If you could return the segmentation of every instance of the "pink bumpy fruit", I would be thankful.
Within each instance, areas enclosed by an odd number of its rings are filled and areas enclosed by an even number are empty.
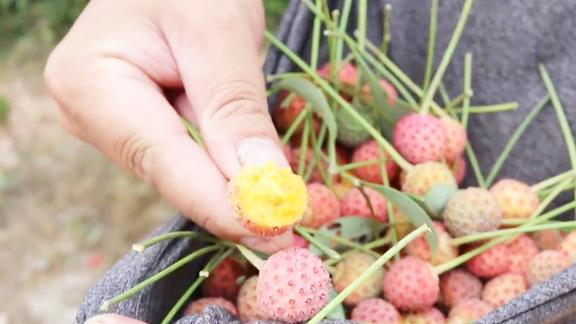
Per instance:
[[[423,311],[416,313],[408,313],[403,316],[403,324],[445,324],[445,316],[441,311],[433,307]]]
[[[446,132],[443,124],[440,120],[433,116],[413,113],[404,116],[396,123],[393,134],[393,142],[394,146],[402,156],[412,163],[417,164],[430,161],[440,161],[444,155],[446,150]]]
[[[341,292],[368,269],[376,260],[376,258],[363,252],[354,251],[339,262],[333,275],[333,281],[334,287],[337,292]],[[384,269],[380,268],[370,276],[347,297],[343,302],[347,305],[355,305],[366,299],[375,297],[379,295],[381,291],[381,284],[384,277]]]
[[[257,300],[257,288],[258,276],[254,276],[247,279],[242,285],[239,292],[237,300],[237,308],[239,315],[240,319],[244,321],[253,320],[263,320],[267,319],[266,315],[261,311],[258,305]]]
[[[499,244],[491,248],[476,256],[466,263],[467,270],[478,277],[487,278],[491,278],[509,271],[510,265],[509,252],[506,244]]]
[[[232,303],[225,299],[218,297],[204,297],[206,298],[201,298],[194,301],[190,303],[184,312],[185,315],[199,314],[203,313],[204,309],[209,306],[214,306],[221,307],[225,309],[229,312],[234,315],[238,315],[236,307]]]
[[[239,290],[240,286],[237,282],[238,278],[244,275],[245,271],[244,267],[239,262],[234,259],[229,257],[222,261],[210,274],[204,283],[202,289],[203,297],[221,297],[231,301],[235,301]]]
[[[489,280],[485,285],[482,294],[482,299],[494,307],[499,307],[505,304],[524,293],[527,289],[527,284],[525,278],[522,274],[514,273],[505,273]]]
[[[507,244],[508,256],[510,260],[510,264],[509,271],[517,273],[525,274],[531,261],[539,252],[539,250],[534,241],[528,235],[522,235],[517,238],[511,242]]]
[[[405,250],[408,255],[415,256],[434,265],[438,265],[450,261],[458,256],[458,247],[451,245],[452,238],[441,222],[434,221],[433,224],[438,234],[438,243],[437,250],[433,254],[429,244],[425,237],[421,236],[407,245]]]
[[[480,298],[482,290],[482,282],[477,277],[462,269],[455,269],[441,276],[440,280],[441,300],[446,306],[450,307],[464,300],[475,298]]]
[[[367,299],[361,302],[352,310],[351,317],[352,321],[369,324],[380,324],[384,323],[389,324],[402,324],[402,319],[395,307],[384,300],[379,298],[370,298],[372,299]]]
[[[386,222],[388,218],[387,215],[387,202],[383,195],[371,188],[364,187],[362,190],[366,194],[366,198],[359,188],[354,188],[346,193],[344,197],[342,198],[340,203],[342,216],[356,216],[370,218],[373,212],[376,219],[381,222]],[[368,204],[367,197],[370,202],[370,205]]]
[[[386,174],[389,181],[392,181],[396,176],[399,170],[398,166],[396,164],[384,150],[382,158],[381,156],[378,142],[374,140],[369,140],[356,148],[353,153],[352,158],[352,163],[375,161],[377,163],[353,169],[352,171],[357,177],[366,181],[381,184],[383,183],[383,179],[381,170],[381,165],[378,161],[385,158]]]
[[[340,203],[335,194],[328,188],[324,185],[319,183],[311,183],[307,185],[309,200],[309,207],[302,220],[301,224],[307,227],[318,228],[335,220],[340,216]]]
[[[447,324],[467,324],[472,323],[478,320],[487,314],[492,311],[493,307],[489,304],[479,299],[474,298],[462,301],[453,306],[450,311],[447,320]]]
[[[570,262],[566,255],[561,252],[553,250],[544,250],[534,257],[530,263],[527,272],[527,278],[530,285],[531,286],[544,282],[553,276],[561,272],[570,266]]]
[[[466,130],[459,122],[452,118],[448,117],[443,117],[440,119],[444,127],[446,134],[446,147],[445,156],[446,160],[451,161],[461,156],[464,152],[466,147],[467,141],[467,135]]]
[[[502,218],[529,218],[538,207],[540,203],[538,196],[530,186],[525,183],[512,179],[502,179],[493,185],[490,191],[497,201],[502,211]]]

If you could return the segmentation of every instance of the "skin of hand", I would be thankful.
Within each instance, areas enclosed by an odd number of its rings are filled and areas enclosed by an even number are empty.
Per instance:
[[[89,3],[69,32],[51,53],[45,68],[45,80],[50,92],[61,108],[63,124],[71,133],[96,147],[121,166],[153,184],[167,200],[196,223],[217,236],[244,244],[264,252],[272,252],[291,245],[292,233],[270,238],[257,237],[244,229],[236,219],[229,200],[228,182],[243,166],[273,162],[280,166],[288,166],[267,108],[264,78],[259,57],[263,36],[264,20],[262,3],[258,0],[211,1],[197,0],[180,1],[174,0],[94,0]],[[202,148],[191,139],[179,117],[183,116],[200,130],[207,149]]]

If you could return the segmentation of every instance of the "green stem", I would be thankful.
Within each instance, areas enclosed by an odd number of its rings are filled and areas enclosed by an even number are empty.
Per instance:
[[[296,226],[294,229],[304,238],[310,242],[313,245],[325,254],[331,259],[340,260],[341,258],[340,254],[334,250],[326,246],[319,241],[315,238],[305,229],[300,226]]]
[[[553,82],[550,77],[544,65],[539,63],[540,72],[549,94],[558,119],[564,140],[567,148],[570,161],[573,170],[576,171],[576,143],[574,137],[570,128],[570,123],[566,116],[565,111],[556,89]],[[576,199],[576,188],[574,194],[574,199]]]
[[[348,286],[343,290],[319,312],[311,319],[306,323],[311,324],[320,323],[332,310],[343,302],[356,288],[362,284],[372,275],[381,268],[387,262],[403,248],[411,242],[430,229],[427,225],[422,225],[398,242],[399,243],[387,251],[379,258]]]
[[[172,323],[173,319],[184,305],[203,282],[205,281],[206,277],[198,276],[191,286],[190,286],[178,300],[165,317],[161,323],[164,324]],[[226,252],[220,253],[214,256],[208,263],[201,272],[205,272],[209,273],[215,269],[221,262],[231,254],[234,250],[233,248],[229,248]]]
[[[337,29],[340,33],[345,33],[346,31],[352,5],[352,0],[345,0],[344,3],[341,16],[340,15],[340,20],[339,25]],[[342,58],[343,54],[343,39],[336,39],[336,62],[340,62]]]
[[[198,129],[191,124],[188,120],[183,117],[181,117],[182,122],[186,129],[189,134],[197,144],[204,148],[205,146],[200,133]]]
[[[549,195],[552,190],[553,189],[543,189],[537,193],[539,197],[541,197]],[[572,184],[565,189],[567,190],[571,190],[576,189],[576,183],[574,183]]]
[[[243,245],[239,244],[236,244],[236,247],[239,251],[255,268],[259,270],[264,266],[265,262],[264,260],[263,260],[251,250]]]
[[[292,124],[290,126],[284,135],[282,139],[282,143],[284,144],[288,144],[291,138],[296,131],[301,125],[305,119],[307,114],[306,115],[306,111],[302,111],[296,118]],[[276,109],[285,109],[279,107]]]
[[[385,155],[382,147],[378,147],[379,151],[378,152],[380,161],[380,170],[382,177],[382,181],[384,186],[388,187],[390,186],[389,179],[387,171]],[[395,224],[395,218],[393,205],[391,203],[387,203],[388,220],[390,224]],[[390,226],[389,230],[389,234],[393,244],[397,244],[398,238],[397,232],[395,226]],[[400,256],[396,254],[395,259],[398,260]]]
[[[472,53],[468,52],[465,56],[464,75],[464,92],[472,92],[472,87],[473,57]],[[463,128],[467,129],[469,119],[470,109],[470,97],[465,97],[463,103],[463,113],[461,117],[461,121]]]
[[[381,47],[381,51],[386,55],[387,55],[389,47],[391,41],[391,37],[392,15],[392,7],[393,6],[388,3],[387,3],[384,8],[383,31],[383,35]]]
[[[482,188],[486,188],[486,186],[484,178],[481,170],[475,153],[470,143],[467,143],[466,148],[467,155],[469,159],[470,163],[471,166],[475,175],[478,186]]]
[[[520,138],[534,119],[542,110],[547,104],[549,99],[548,97],[544,97],[536,104],[524,119],[520,125],[516,129],[494,164],[486,180],[486,186],[489,188],[498,175],[504,163]]]
[[[310,234],[318,235],[334,241],[353,249],[360,250],[368,254],[378,257],[379,255],[370,249],[366,248],[362,245],[355,242],[342,237],[336,235],[334,236],[326,236],[320,231],[315,230],[315,229],[299,227],[299,229]]]
[[[449,102],[445,109],[449,112],[450,112],[454,109],[453,108],[459,105],[464,102],[467,98],[469,99],[472,95],[472,93],[470,92],[464,92]]]
[[[321,29],[321,22],[320,18],[316,16],[313,23],[312,44],[310,61],[310,65],[312,69],[317,69],[318,65],[319,51],[320,43]],[[322,5],[322,0],[316,0],[316,8],[321,11]]]
[[[304,127],[301,140],[299,154],[300,154],[298,163],[298,167],[297,174],[303,176],[304,174],[307,156],[309,136],[311,126],[308,120],[308,116],[310,112],[308,105],[307,105],[303,113],[307,115],[304,123]]]
[[[475,0],[466,0],[463,6],[459,20],[445,52],[441,60],[437,70],[430,84],[430,87],[425,92],[422,103],[422,108],[421,112],[425,114],[428,112],[434,97],[435,93],[450,62],[465,26],[474,1]]]
[[[193,231],[178,231],[176,232],[171,232],[162,234],[152,238],[143,242],[137,243],[132,246],[132,250],[141,253],[151,246],[156,244],[162,241],[177,238],[187,237],[190,238],[194,238],[198,237],[198,233]]]
[[[469,113],[477,114],[490,113],[495,113],[509,111],[518,109],[519,106],[517,102],[509,102],[505,103],[491,105],[487,105],[471,106],[469,109]],[[458,108],[454,108],[452,109],[448,109],[450,113],[462,114],[464,109]]]
[[[443,83],[441,83],[438,90],[442,99],[444,106],[448,106],[451,101],[450,97]],[[452,111],[447,111],[450,112]],[[448,110],[447,108],[446,110]]]
[[[338,172],[343,172],[352,170],[358,168],[369,166],[371,166],[379,163],[379,161],[377,160],[367,160],[369,161],[364,161],[354,162],[342,165],[341,165],[337,168]]]
[[[427,60],[425,73],[424,80],[422,88],[426,91],[429,86],[433,68],[436,45],[437,24],[438,12],[438,8],[439,0],[432,0],[432,4],[431,8],[429,28],[428,46],[427,55]]]
[[[546,188],[547,188],[556,184],[568,178],[576,177],[576,171],[572,170],[568,170],[570,171],[567,171],[552,177],[544,180],[538,183],[531,186],[532,190],[539,192]]]
[[[366,30],[367,26],[366,22],[367,10],[367,0],[358,0],[358,19],[357,17],[358,25],[358,45],[361,51],[364,51],[366,39]]]
[[[168,267],[133,287],[126,291],[110,299],[103,302],[101,308],[102,311],[107,311],[111,306],[130,298],[142,290],[154,283],[162,279],[171,273],[180,268],[186,264],[204,255],[219,249],[221,245],[212,245],[200,249],[179,260]]]

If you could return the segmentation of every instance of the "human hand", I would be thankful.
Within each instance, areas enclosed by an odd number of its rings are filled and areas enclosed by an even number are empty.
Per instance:
[[[288,167],[267,109],[265,88],[258,55],[262,39],[264,24],[262,4],[257,0],[214,1],[96,0],[89,3],[68,34],[51,54],[45,69],[45,77],[49,90],[61,107],[65,127],[78,137],[95,146],[124,168],[151,182],[167,200],[198,224],[217,236],[242,243],[262,251],[270,252],[289,246],[292,241],[292,233],[268,239],[254,236],[244,229],[236,220],[228,200],[227,182],[245,165],[271,162]],[[199,128],[206,146],[205,151],[189,137],[178,115],[183,116]]]

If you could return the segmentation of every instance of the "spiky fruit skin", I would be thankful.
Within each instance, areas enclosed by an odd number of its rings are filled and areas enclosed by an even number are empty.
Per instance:
[[[465,179],[467,171],[467,163],[465,157],[461,155],[457,157],[450,163],[450,168],[456,181],[458,185],[461,185]]]
[[[308,250],[299,248],[289,248],[275,253],[271,255],[260,270],[257,286],[257,299],[259,307],[268,318],[292,323],[304,321],[312,317],[328,303],[331,286],[330,276],[322,261]]]
[[[406,246],[405,250],[408,255],[411,255],[419,258],[434,265],[438,265],[450,261],[458,256],[458,250],[456,246],[452,246],[451,243],[452,238],[443,225],[439,222],[435,221],[433,224],[438,234],[438,246],[436,252],[432,253],[429,243],[424,236],[419,237]]]
[[[378,298],[372,298],[364,300],[354,307],[351,314],[351,320],[357,322],[364,324],[402,324],[402,317],[394,306],[382,299]]]
[[[485,285],[482,294],[482,300],[494,307],[499,307],[505,304],[524,293],[527,289],[527,285],[525,277],[521,274],[515,273],[505,273],[489,280]]]
[[[257,288],[258,276],[253,276],[244,281],[239,291],[236,304],[240,319],[244,321],[253,320],[263,320],[267,319],[266,315],[261,311],[258,305],[257,298]]]
[[[353,251],[337,264],[333,278],[334,287],[337,292],[341,292],[370,267],[376,260],[373,256],[357,251]],[[355,305],[366,299],[375,297],[379,295],[381,291],[381,283],[384,277],[384,269],[380,268],[350,294],[343,302],[347,305]]]
[[[319,168],[322,168],[327,171],[328,167],[327,162],[323,161],[317,161],[316,165],[312,171],[309,181],[312,182],[322,182],[322,177]],[[294,173],[298,172],[299,162],[301,154],[299,146],[292,151],[292,157],[289,161],[291,167]],[[310,164],[312,163],[314,154],[311,147],[306,150],[306,157],[304,163],[307,169]]]
[[[571,263],[572,263],[576,262],[576,232],[572,232],[566,236],[561,242],[559,246],[559,250],[564,254],[567,256]]]
[[[340,69],[337,72],[338,79],[343,85],[350,86],[355,86],[358,79],[358,71],[355,66],[350,63],[346,63],[338,67],[336,67]],[[331,67],[329,63],[326,63],[317,71],[318,75],[325,79],[330,79],[330,71]]]
[[[402,191],[412,194],[422,196],[426,195],[431,188],[435,185],[439,185],[440,184],[454,187],[455,189],[457,186],[456,181],[451,171],[444,164],[436,162],[427,162],[416,165],[405,173],[404,181],[401,181],[402,185]]]
[[[340,203],[342,216],[356,216],[368,218],[372,217],[370,206],[372,207],[373,212],[376,219],[381,222],[386,222],[388,218],[387,215],[387,202],[383,195],[373,189],[366,187],[362,189],[370,201],[370,205],[368,204],[367,200],[358,187],[351,190],[342,198]]]
[[[502,218],[527,218],[531,216],[533,212],[537,209],[540,203],[538,196],[530,186],[517,180],[511,179],[503,179],[495,183],[490,190],[492,194],[496,199],[502,211]]]
[[[467,299],[480,298],[482,291],[482,282],[477,277],[462,269],[456,269],[444,274],[440,278],[440,282],[441,300],[446,306],[451,307],[456,304]]]
[[[446,324],[468,324],[472,323],[481,318],[493,310],[492,306],[484,301],[475,298],[462,301],[453,306],[450,310]]]
[[[463,154],[465,150],[467,142],[468,142],[466,130],[459,122],[452,118],[448,117],[442,117],[440,120],[444,127],[446,134],[446,145],[445,156],[446,160],[450,161],[455,159]]]
[[[341,200],[348,192],[354,188],[353,184],[349,182],[344,179],[341,181],[333,184],[333,190],[338,199]]]
[[[199,314],[203,312],[206,307],[211,306],[216,306],[221,307],[225,309],[235,316],[239,314],[234,304],[227,300],[219,297],[204,297],[206,298],[201,298],[194,301],[190,303],[184,312],[185,315]]]
[[[403,324],[444,324],[446,319],[444,315],[436,308],[432,307],[427,310],[416,313],[410,313],[403,316]]]
[[[503,244],[498,244],[491,248],[476,256],[466,263],[466,267],[468,271],[478,277],[487,278],[491,278],[499,275],[508,272],[510,265],[509,254],[507,245]]]
[[[352,158],[352,163],[371,161],[379,161],[381,158],[379,144],[374,140],[369,140],[356,148],[353,153]],[[383,184],[383,179],[380,162],[375,164],[369,165],[353,169],[352,172],[359,178],[369,182]],[[384,152],[382,158],[386,160],[386,175],[389,181],[392,181],[396,176],[399,170],[399,169],[395,162],[393,161],[388,153]]]
[[[393,144],[400,154],[410,162],[416,164],[432,161],[440,161],[444,155],[446,150],[446,132],[443,123],[438,119],[432,116],[413,113],[404,116],[398,120],[394,128],[393,137]]]
[[[539,249],[542,250],[555,249],[559,249],[561,243],[564,238],[560,230],[556,229],[547,229],[549,230],[544,230],[532,233],[531,236],[534,241]]]
[[[335,113],[335,118],[338,129],[337,139],[339,143],[347,147],[354,147],[364,142],[370,138],[370,134],[365,127],[358,122],[346,109],[338,109]],[[366,120],[368,124],[374,126],[376,122],[375,118],[367,106],[365,107],[361,105],[357,105],[355,108],[357,112]]]
[[[279,98],[280,105],[274,109],[273,115],[273,119],[277,129],[284,133],[289,128],[304,109],[306,105],[306,102],[304,98],[300,96],[295,96],[287,105],[283,107],[281,106],[289,95],[284,91]]]
[[[541,283],[549,279],[553,276],[561,272],[570,266],[570,262],[566,255],[559,251],[553,250],[544,250],[535,256],[530,263],[526,275],[528,282],[531,286]]]
[[[293,225],[300,221],[308,207],[308,197],[306,185],[301,177],[293,173],[288,167],[282,168],[272,164],[262,166],[251,166],[243,167],[239,173],[229,183],[231,202],[237,218],[242,225],[250,231],[260,235],[275,236],[283,233],[290,229]]]
[[[386,300],[402,311],[416,312],[425,310],[433,305],[438,300],[439,294],[439,280],[438,276],[430,264],[416,257],[408,256],[393,263],[385,275],[382,288]]]
[[[203,297],[221,297],[231,301],[235,301],[240,287],[236,280],[246,272],[243,266],[234,259],[229,257],[221,262],[210,274],[204,283],[202,289]]]
[[[335,220],[340,216],[340,202],[332,191],[321,183],[311,183],[307,185],[309,200],[309,207],[301,222],[302,225],[313,228],[318,228]]]
[[[442,215],[446,226],[451,234],[455,237],[459,237],[472,234],[495,230],[499,227],[501,221],[502,215],[500,208],[496,200],[490,192],[484,189],[478,188],[470,188],[463,190],[459,190],[447,203]]]
[[[508,254],[510,261],[509,271],[517,273],[525,274],[532,259],[540,252],[533,239],[526,235],[522,235],[517,238],[511,242],[507,244]]]

